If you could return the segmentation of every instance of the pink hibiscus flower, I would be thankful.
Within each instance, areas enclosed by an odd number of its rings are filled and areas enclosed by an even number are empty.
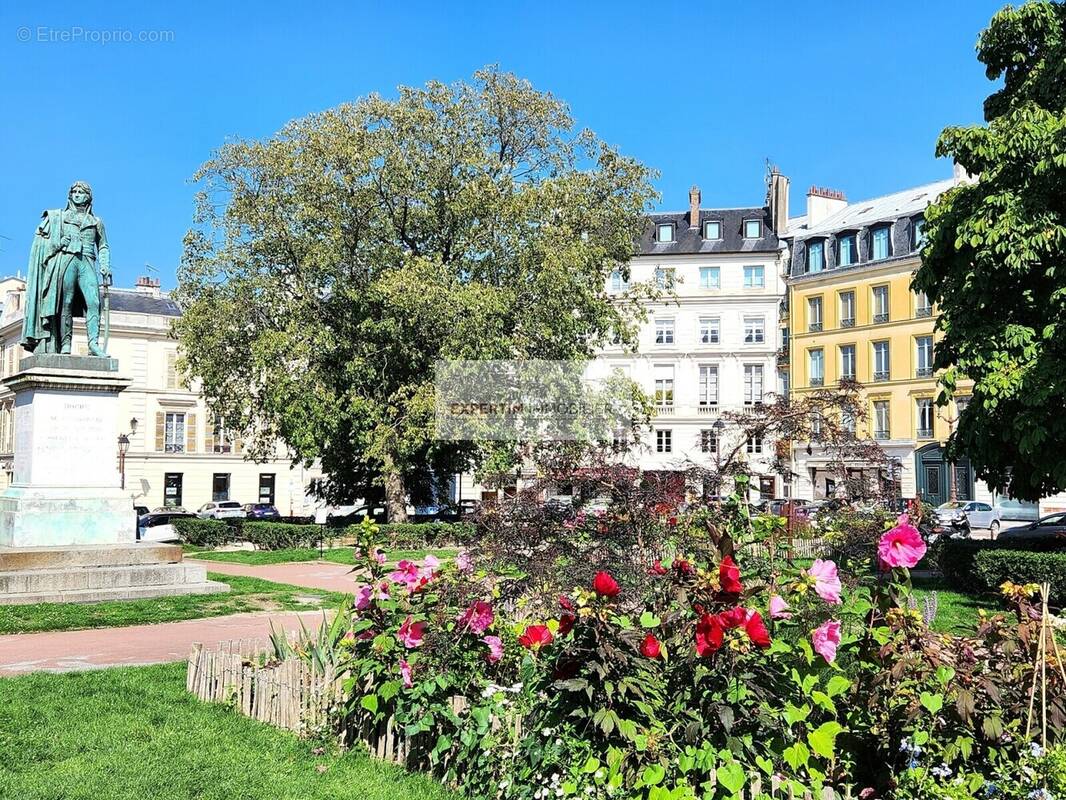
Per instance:
[[[814,591],[827,603],[836,605],[841,603],[841,585],[835,562],[828,560],[817,559],[807,571],[807,574],[815,579]]]
[[[490,603],[479,600],[469,606],[458,619],[460,625],[479,635],[483,633],[494,622],[494,613]]]
[[[409,615],[398,629],[397,637],[404,646],[409,649],[416,648],[421,646],[426,627],[426,622],[413,622]]]
[[[841,622],[833,620],[826,622],[812,632],[813,649],[825,659],[827,663],[831,663],[835,660],[841,639]]]
[[[458,571],[462,573],[473,571],[473,561],[469,553],[465,549],[456,556],[456,566]]]
[[[504,651],[501,637],[493,635],[488,635],[481,640],[488,646],[489,650],[487,657],[488,663],[496,663],[502,658]]]
[[[772,619],[786,619],[791,618],[790,607],[786,601],[780,595],[773,595],[770,600],[769,607],[769,614]]]
[[[909,523],[909,516],[903,513],[897,520],[897,525],[883,534],[879,542],[878,549],[879,560],[885,569],[900,568],[913,568],[925,555],[927,548],[918,530]]]
[[[388,576],[393,583],[406,585],[409,591],[413,589],[417,584],[419,579],[419,568],[417,563],[405,559],[400,561],[397,566],[397,569]]]
[[[439,559],[430,554],[426,556],[419,571],[419,577],[427,580],[432,579],[435,575],[440,563]]]
[[[400,670],[405,688],[413,688],[412,672],[409,663],[405,660],[400,660]]]

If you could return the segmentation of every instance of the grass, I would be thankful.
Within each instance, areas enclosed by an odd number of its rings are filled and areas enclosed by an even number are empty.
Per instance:
[[[343,797],[377,800],[416,798],[427,800],[459,800],[433,781],[375,761],[357,751],[344,754],[324,752],[315,744],[243,717],[222,706],[201,703],[184,692],[184,663],[158,666],[110,669],[57,675],[40,673],[0,681],[0,797],[24,800],[270,800],[332,800]]]
[[[1006,606],[995,598],[969,595],[950,590],[942,578],[912,578],[915,597],[921,610],[923,601],[934,591],[937,596],[937,616],[930,627],[940,632],[971,635],[975,632],[978,622],[978,611],[982,609],[992,613],[1006,610]]]
[[[350,565],[354,565],[354,549],[349,547],[322,550],[307,548],[294,548],[275,550],[258,550],[186,552],[187,557],[205,560],[252,565],[269,565],[283,563],[314,561],[322,558],[327,561]],[[442,559],[453,558],[458,551],[453,548],[442,548],[438,549],[386,550],[387,561],[393,563],[403,559],[421,560],[430,554]]]
[[[344,596],[338,593],[295,586],[253,578],[209,573],[208,578],[229,584],[231,592],[80,604],[68,603],[51,603],[5,606],[0,614],[0,634],[112,627],[158,623],[218,616],[251,611],[309,610],[336,606]]]

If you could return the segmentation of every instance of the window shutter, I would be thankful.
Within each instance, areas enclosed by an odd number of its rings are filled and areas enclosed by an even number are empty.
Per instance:
[[[242,452],[244,444],[243,439],[236,437],[232,439],[232,451],[234,454],[238,454]]]
[[[166,381],[165,388],[170,389],[174,389],[178,388],[176,364],[176,351],[168,351],[166,361]]]
[[[215,429],[213,425],[205,426],[205,453],[213,453],[215,449],[215,440],[214,431]]]
[[[197,414],[186,414],[186,423],[187,439],[186,452],[193,453],[197,451]]]
[[[155,448],[157,452],[163,452],[165,443],[165,416],[164,412],[157,412],[156,417],[156,427]]]

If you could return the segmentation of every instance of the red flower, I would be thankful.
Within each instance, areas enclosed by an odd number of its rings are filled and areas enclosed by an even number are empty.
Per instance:
[[[769,647],[771,643],[770,635],[759,612],[755,611],[750,611],[744,624],[745,631],[752,643],[761,648]]]
[[[680,558],[675,558],[672,564],[672,568],[682,574],[690,574],[694,571],[691,565],[687,560]]]
[[[699,656],[706,657],[715,653],[723,644],[724,633],[721,623],[715,615],[704,614],[697,623],[695,636],[696,640],[696,649]]]
[[[643,656],[652,659],[658,659],[661,655],[661,643],[650,633],[646,635],[641,647],[641,652]]]
[[[573,602],[569,598],[565,596],[560,596],[558,601],[560,606],[564,609],[568,611],[573,612],[575,609]]]
[[[524,633],[518,639],[518,643],[525,648],[536,652],[542,647],[551,643],[554,637],[546,626],[540,625],[531,625],[526,628]]]
[[[674,516],[672,516],[668,518],[667,523],[669,526],[674,527],[677,525],[677,518]]]
[[[649,574],[657,575],[659,576],[667,574],[668,572],[667,568],[663,567],[661,560],[657,560],[653,566],[649,570]]]
[[[719,570],[719,579],[722,592],[726,594],[739,595],[744,591],[740,579],[740,571],[738,567],[731,556],[726,556],[721,562]]]
[[[748,613],[746,609],[738,606],[721,613],[717,615],[721,626],[727,630],[738,628],[744,625],[746,621]]]
[[[593,580],[592,587],[597,594],[603,597],[612,598],[618,595],[620,591],[620,587],[616,580],[607,572],[602,571],[597,573]]]
[[[559,619],[558,632],[558,636],[566,636],[573,628],[577,618],[573,613],[566,612],[562,614]]]

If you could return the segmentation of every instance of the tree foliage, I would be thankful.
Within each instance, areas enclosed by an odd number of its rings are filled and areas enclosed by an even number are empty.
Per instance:
[[[985,101],[986,126],[947,127],[938,141],[937,155],[951,157],[977,179],[953,188],[927,210],[923,262],[914,284],[939,306],[942,338],[937,347],[936,366],[946,369],[940,401],[945,404],[964,378],[973,380],[972,400],[962,413],[950,450],[969,457],[979,477],[1019,498],[1036,499],[1066,487],[1066,331],[1060,328],[1066,316],[1066,5],[1042,2],[1001,9],[979,39],[978,56],[990,79],[1004,78],[1004,85]]]
[[[246,432],[253,455],[265,455],[279,438],[300,460],[320,459],[329,478],[325,493],[329,500],[365,496],[371,482],[383,483],[393,509],[401,517],[404,493],[425,494],[434,475],[447,476],[470,466],[477,455],[474,444],[434,440],[432,364],[438,359],[586,359],[607,341],[631,342],[638,303],[612,303],[604,291],[612,269],[627,269],[651,197],[650,171],[575,125],[565,104],[511,75],[486,68],[469,83],[401,87],[395,100],[375,95],[294,121],[268,140],[227,142],[194,175],[203,184],[195,227],[187,234],[178,292],[185,313],[177,325],[187,371],[201,380],[208,404],[232,426]]]

